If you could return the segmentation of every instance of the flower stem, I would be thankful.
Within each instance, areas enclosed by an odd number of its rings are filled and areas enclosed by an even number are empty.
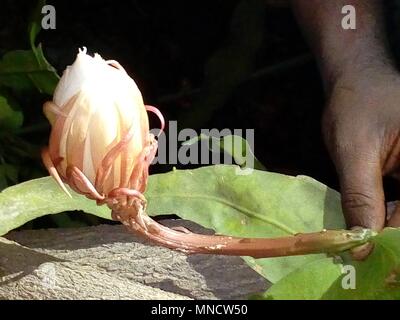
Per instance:
[[[131,230],[140,235],[160,245],[173,249],[189,253],[216,254],[223,255],[250,256],[256,258],[278,257],[287,256],[322,253],[336,253],[351,249],[369,241],[376,233],[368,229],[344,230],[324,230],[320,232],[308,233],[301,233],[290,236],[275,238],[249,238],[235,237],[220,235],[205,235],[193,233],[189,231],[178,231],[159,224],[141,211],[136,208],[119,207],[118,212],[113,211],[113,216],[119,220]]]

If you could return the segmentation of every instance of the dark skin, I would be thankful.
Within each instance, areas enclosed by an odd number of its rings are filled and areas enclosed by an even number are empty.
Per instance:
[[[326,91],[327,102],[322,122],[323,133],[325,141],[338,173],[342,197],[342,205],[348,227],[367,227],[378,231],[387,226],[400,226],[400,207],[396,208],[389,220],[387,218],[382,177],[388,175],[400,179],[400,76],[395,67],[386,43],[386,38],[383,25],[382,0],[291,0],[292,6],[296,16],[317,58]],[[344,30],[340,24],[344,16],[341,12],[343,5],[353,5],[356,9],[356,30]],[[364,259],[371,250],[366,247],[354,254],[357,259]]]

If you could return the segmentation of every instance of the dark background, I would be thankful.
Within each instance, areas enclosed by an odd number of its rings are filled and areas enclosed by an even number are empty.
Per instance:
[[[73,62],[79,47],[86,46],[90,53],[98,52],[106,59],[117,59],[137,83],[147,104],[157,105],[167,120],[178,120],[181,127],[204,128],[255,128],[255,155],[269,170],[294,175],[308,175],[334,188],[338,188],[337,177],[322,140],[320,119],[324,103],[322,87],[317,67],[289,8],[269,6],[266,1],[253,0],[165,1],[148,1],[130,0],[120,1],[100,0],[62,1],[47,1],[56,8],[56,30],[42,30],[37,41],[42,43],[46,57],[61,75],[65,67]],[[24,130],[8,139],[3,139],[1,143],[19,143],[28,154],[23,154],[15,160],[19,165],[18,182],[46,174],[38,155],[39,147],[47,144],[50,128],[42,114],[42,104],[50,97],[36,96],[19,97],[25,115]],[[17,49],[29,49],[27,29],[30,14],[36,5],[36,1],[2,0],[0,6],[0,54]],[[387,25],[393,52],[399,57],[399,1],[384,1],[387,15]],[[69,226],[54,217],[45,217],[28,227]],[[159,165],[151,168],[151,172],[167,172],[172,167]],[[84,218],[84,223],[96,223],[93,219]],[[152,123],[157,126],[156,119],[151,118]]]

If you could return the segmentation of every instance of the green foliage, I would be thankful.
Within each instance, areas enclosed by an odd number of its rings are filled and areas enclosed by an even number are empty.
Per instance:
[[[36,89],[41,93],[52,94],[59,79],[55,69],[49,64],[44,55],[41,45],[35,46],[36,38],[41,29],[41,8],[45,5],[46,1],[40,0],[37,5],[32,15],[28,31],[31,50],[17,50],[6,53],[0,61],[0,84],[18,91],[24,91]]]
[[[46,1],[40,0],[35,10],[32,14],[28,32],[30,49],[26,50],[15,50],[7,52],[0,58],[0,190],[19,181],[40,176],[41,167],[38,153],[39,147],[27,139],[23,139],[19,134],[31,132],[34,128],[48,128],[41,123],[24,123],[32,115],[41,114],[41,103],[32,106],[32,101],[39,101],[44,99],[43,94],[52,95],[59,78],[55,70],[45,58],[41,45],[34,44],[41,27],[41,9]]]
[[[36,7],[32,13],[30,18],[30,22],[28,28],[28,32],[29,40],[32,50],[35,51],[35,46],[36,48],[35,42],[38,35],[41,29],[41,22],[42,16],[41,11],[43,7],[46,3],[46,0],[39,0],[37,3]]]
[[[323,229],[342,229],[344,225],[338,193],[310,178],[301,176],[293,177],[279,174],[255,170],[251,175],[238,175],[241,171],[239,167],[219,165],[206,167],[194,170],[178,170],[165,174],[151,176],[146,195],[149,201],[148,210],[149,214],[176,214],[182,218],[188,219],[215,230],[221,234],[252,237],[275,237],[305,232],[319,231]],[[319,254],[286,258],[258,259],[246,258],[252,267],[273,282],[278,280],[293,270],[308,262],[320,258]]]
[[[183,218],[192,220],[221,234],[246,237],[275,237],[305,232],[319,231],[323,229],[338,229],[344,227],[338,193],[308,177],[295,177],[255,170],[251,175],[236,175],[241,169],[236,166],[217,165],[193,170],[175,170],[165,174],[151,175],[146,196],[148,203],[148,213],[152,215],[176,214]],[[364,262],[353,262],[345,257],[330,257],[325,254],[308,255],[293,257],[262,259],[253,259],[245,257],[250,266],[275,284],[264,294],[256,297],[262,299],[369,299],[400,298],[399,274],[400,266],[400,229],[387,229],[374,239],[375,249],[372,255]],[[39,216],[74,210],[81,210],[110,220],[110,211],[106,206],[98,207],[95,202],[73,192],[71,198],[64,194],[51,177],[47,177],[26,182],[9,188],[0,193],[0,236]],[[341,285],[343,277],[342,265],[354,265],[356,272],[356,290],[344,290]]]
[[[66,211],[81,210],[111,220],[110,211],[106,206],[101,207],[97,206],[95,202],[75,193],[71,189],[72,199],[62,192],[60,188],[51,177],[46,177],[25,182],[8,188],[0,193],[0,235],[3,235],[12,230],[34,219],[45,215],[58,213]]]
[[[40,93],[52,94],[59,79],[53,67],[45,59],[40,45],[35,50],[18,50],[9,52],[5,54],[0,62],[0,84],[18,91],[24,91],[37,89]]]
[[[400,229],[395,229],[387,228],[380,234],[373,239],[375,247],[373,252],[364,262],[338,263],[332,258],[327,258],[314,261],[294,271],[271,287],[266,293],[258,298],[273,299],[383,299],[400,299]],[[350,274],[343,269],[344,265],[349,265],[354,266],[355,284],[355,289],[343,289],[342,282],[346,282],[345,276]]]
[[[175,170],[169,173],[151,176],[146,197],[148,201],[148,213],[152,215],[169,214],[176,214],[183,218],[194,221],[221,234],[246,237],[275,237],[294,234],[301,232],[312,232],[324,229],[336,229],[345,227],[341,212],[339,194],[309,177],[294,177],[256,170],[251,175],[236,175],[241,169],[235,166],[218,165],[192,170]],[[371,256],[364,262],[343,261],[340,257],[333,258],[323,254],[279,258],[261,259],[244,258],[254,269],[275,284],[264,294],[256,297],[260,299],[389,299],[400,298],[400,246],[400,229],[387,229],[373,239],[375,248]],[[51,177],[47,177],[26,182],[9,188],[0,193],[0,236],[39,216],[73,210],[81,210],[110,220],[110,211],[106,206],[99,207],[92,201],[71,191],[72,199],[64,194]],[[343,265],[353,265],[356,271],[356,290],[346,290],[342,288],[343,275],[342,270]]]

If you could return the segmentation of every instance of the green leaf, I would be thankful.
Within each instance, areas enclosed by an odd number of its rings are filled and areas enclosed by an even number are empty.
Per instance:
[[[66,211],[80,210],[111,220],[110,211],[106,206],[97,206],[95,202],[75,193],[70,190],[72,198],[69,198],[66,194],[62,192],[60,188],[50,176],[43,178],[32,180],[8,188],[0,193],[0,236],[36,218],[49,214],[54,214]]]
[[[0,129],[11,130],[15,130],[21,127],[23,123],[23,113],[19,109],[19,107],[14,99],[13,99],[7,94],[2,90],[0,93]]]
[[[338,278],[341,274],[341,265],[334,263],[334,258],[323,258],[311,262],[302,267],[297,269],[276,283],[263,295],[258,296],[254,298],[260,299],[273,300],[273,299],[282,300],[299,300],[303,299],[308,300],[316,300],[321,299],[322,294],[328,290]]]
[[[343,228],[344,224],[340,209],[339,194],[310,178],[289,176],[255,170],[251,175],[237,175],[242,170],[235,166],[218,165],[192,170],[178,170],[168,173],[151,176],[146,194],[148,201],[148,213],[153,215],[160,214],[177,214],[183,218],[191,220],[224,234],[251,237],[273,237],[298,233],[318,231],[324,228],[332,229]],[[109,209],[102,207],[97,207],[94,202],[76,194],[71,200],[59,190],[51,178],[43,178],[6,189],[0,196],[0,235],[38,216],[77,209],[109,218]],[[299,266],[325,255],[310,255],[297,257],[250,260],[255,269],[272,281],[276,281]]]
[[[32,50],[17,50],[6,53],[0,61],[0,84],[14,89],[20,91],[30,90],[34,88],[38,89],[41,92],[48,94],[52,94],[58,82],[59,78],[55,70],[47,61],[44,56],[41,46],[39,45],[34,53]]]
[[[338,193],[313,179],[303,176],[295,177],[255,170],[251,175],[239,175],[241,169],[235,166],[217,165],[193,170],[178,170],[164,174],[151,176],[146,196],[149,202],[148,207],[148,212],[153,215],[158,214],[176,214],[182,218],[194,221],[206,227],[214,229],[218,233],[236,236],[257,237],[275,237],[304,232],[315,232],[325,229],[343,229],[345,225],[341,211],[340,198]],[[276,282],[285,275],[306,263],[327,256],[322,254],[318,255],[262,259],[245,258],[253,268],[272,282]]]
[[[236,135],[228,135],[221,138],[212,137],[202,133],[198,136],[184,142],[183,145],[192,145],[195,143],[203,141],[209,141],[208,148],[213,152],[219,152],[221,151],[226,153],[232,157],[236,164],[243,168],[250,167],[259,170],[267,170],[264,166],[255,156],[249,144],[245,139],[240,136]]]
[[[312,262],[299,269],[294,271],[272,286],[262,297],[266,299],[400,299],[400,229],[387,228],[373,239],[375,246],[373,251],[369,257],[364,261],[360,262],[356,261],[343,263],[335,263],[333,259],[323,259]],[[349,269],[343,269],[344,265],[354,266],[355,284],[355,289],[347,288],[343,288],[342,282],[347,283],[350,273]]]
[[[148,200],[148,211],[149,215],[174,214],[213,229],[222,234],[251,237],[274,237],[304,232],[312,232],[324,229],[342,229],[344,225],[338,193],[308,177],[295,177],[255,170],[249,175],[240,175],[241,169],[236,166],[217,165],[191,170],[176,170],[165,174],[151,175],[146,196]],[[64,194],[51,178],[43,178],[24,183],[7,189],[0,194],[0,235],[5,233],[39,216],[65,211],[82,210],[106,218],[110,218],[110,210],[105,207],[97,207],[95,202],[75,194],[71,200]],[[257,259],[246,258],[252,267],[274,283],[296,268],[327,255],[320,254],[303,256],[265,259]]]
[[[400,228],[387,228],[373,239],[375,249],[365,262],[353,262],[356,272],[356,290],[343,290],[341,284],[341,279],[336,280],[329,290],[321,298],[328,299],[400,299]]]
[[[308,177],[294,177],[262,171],[254,171],[249,175],[238,175],[237,166],[218,165],[192,170],[180,170],[151,176],[146,196],[149,202],[148,211],[151,215],[162,214],[177,214],[183,218],[192,220],[223,234],[251,237],[274,237],[302,232],[318,231],[324,228],[331,229],[344,228],[338,193]],[[249,260],[254,268],[266,277],[276,283],[264,294],[257,298],[272,299],[400,299],[400,229],[387,228],[373,239],[375,249],[365,262],[353,262],[348,259],[339,261],[324,254],[293,257]],[[30,181],[8,188],[0,193],[0,236],[38,216],[73,210],[81,210],[110,220],[110,210],[104,206],[99,207],[93,201],[72,192],[73,198],[67,197],[50,177]],[[345,265],[354,266],[356,289],[344,289],[341,285],[348,273],[341,273]]]

